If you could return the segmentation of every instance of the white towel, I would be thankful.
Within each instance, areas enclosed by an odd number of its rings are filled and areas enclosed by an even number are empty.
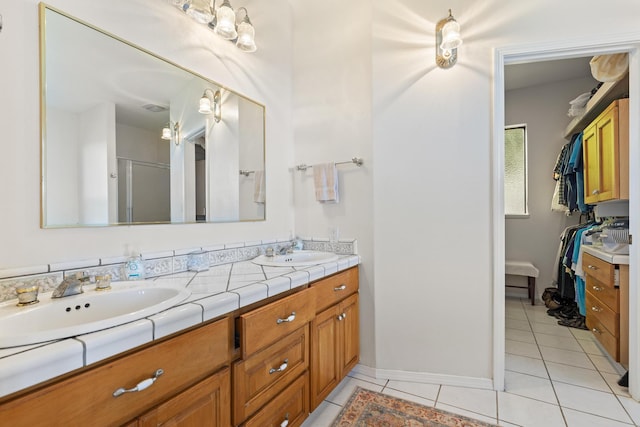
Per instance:
[[[313,165],[316,200],[322,203],[327,202],[339,203],[338,181],[338,177],[336,165],[332,162],[323,164]]]
[[[263,170],[258,170],[254,172],[254,203],[265,203],[265,175]]]

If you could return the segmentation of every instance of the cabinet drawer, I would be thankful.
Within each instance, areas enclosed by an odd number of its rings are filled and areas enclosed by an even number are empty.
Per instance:
[[[234,425],[238,425],[285,388],[295,378],[307,370],[309,363],[309,325],[307,324],[277,343],[257,353],[246,360],[240,361],[234,364]]]
[[[358,291],[359,283],[358,272],[358,268],[352,268],[322,280],[312,285],[313,288],[316,288],[316,310],[319,312],[340,301],[352,294]]]
[[[595,297],[614,311],[619,312],[619,289],[604,285],[603,283],[587,275],[586,286],[586,291],[590,293]]]
[[[614,286],[614,265],[593,256],[587,253],[584,253],[582,261],[584,273],[596,279],[606,286],[613,288]]]
[[[299,377],[287,388],[276,396],[260,411],[243,425],[246,427],[279,427],[287,420],[287,427],[296,427],[301,425],[308,416],[309,412],[309,389],[308,372]]]
[[[587,327],[592,331],[594,335],[614,360],[619,361],[619,342],[598,320],[598,319],[587,315]]]
[[[298,329],[310,321],[315,316],[315,288],[309,288],[249,312],[240,316],[241,344],[243,359],[261,349]]]
[[[229,320],[223,319],[146,348],[31,393],[21,398],[8,402],[0,407],[0,419],[12,421],[12,426],[25,426],[42,425],[44,421],[63,426],[83,424],[100,425],[120,425],[171,397],[228,362],[230,353]],[[114,391],[122,387],[129,389],[134,387],[140,382],[153,376],[159,368],[165,372],[150,386],[142,391],[122,394],[118,397],[113,396]]]
[[[587,315],[596,319],[614,336],[619,336],[619,315],[606,305],[592,295],[591,293],[587,292],[586,295],[586,307]]]

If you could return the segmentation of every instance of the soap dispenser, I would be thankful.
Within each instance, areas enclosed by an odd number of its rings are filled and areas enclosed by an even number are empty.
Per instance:
[[[128,280],[140,280],[144,279],[145,275],[144,267],[144,263],[141,255],[133,257],[129,259],[125,265],[125,275]]]

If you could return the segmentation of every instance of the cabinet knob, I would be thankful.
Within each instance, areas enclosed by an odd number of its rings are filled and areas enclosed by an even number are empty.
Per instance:
[[[593,290],[598,291],[598,292],[603,290],[603,288],[601,287],[599,287],[595,285],[593,285],[592,288]]]
[[[593,329],[592,327],[592,332],[600,334],[602,334],[602,332],[598,329],[594,327]]]
[[[295,312],[292,312],[288,317],[284,319],[280,318],[277,319],[276,323],[279,324],[287,322],[292,322],[295,320],[296,314]]]
[[[598,269],[597,267],[592,265],[588,265],[587,268],[592,270],[596,270]]]
[[[336,287],[335,286],[334,291],[341,291],[346,289],[348,287],[344,284],[340,285],[342,286]]]
[[[598,189],[594,189],[592,192],[592,195],[597,195],[599,194],[599,190]]]
[[[136,392],[142,391],[151,386],[158,378],[160,376],[164,373],[163,369],[159,369],[155,371],[155,372],[153,377],[144,380],[139,383],[135,387],[128,389],[122,387],[113,392],[113,397],[118,397],[123,394],[127,393]]]
[[[289,414],[287,413],[284,420],[280,425],[280,427],[287,427],[289,423]]]
[[[599,307],[595,306],[592,306],[591,309],[592,311],[597,312],[601,312],[603,309]]]

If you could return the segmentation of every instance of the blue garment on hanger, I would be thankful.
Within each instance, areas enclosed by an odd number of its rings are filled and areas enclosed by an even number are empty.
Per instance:
[[[569,169],[575,172],[576,185],[575,190],[577,205],[578,208],[581,213],[586,213],[591,210],[591,206],[585,204],[584,195],[584,176],[582,148],[583,134],[581,131],[574,140],[571,154],[568,165]]]

